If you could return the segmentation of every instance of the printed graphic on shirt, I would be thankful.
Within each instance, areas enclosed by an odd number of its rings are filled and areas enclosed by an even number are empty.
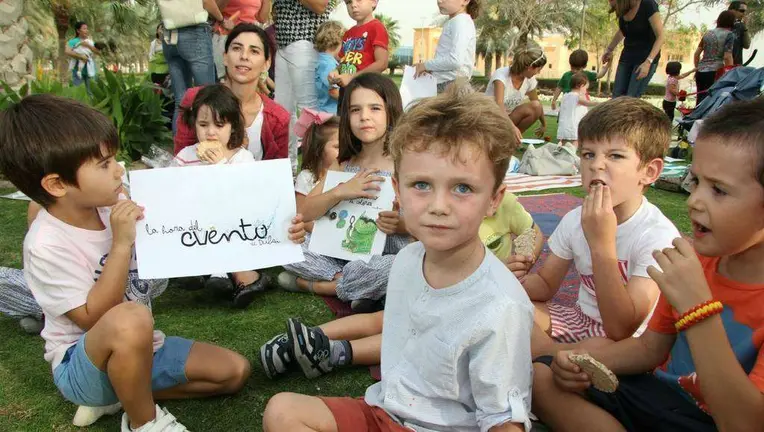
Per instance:
[[[592,296],[596,297],[596,293],[594,279],[593,274],[581,274],[580,276],[582,284],[586,291],[592,295]],[[623,284],[626,285],[628,284],[628,260],[618,260],[618,264],[619,272]]]
[[[151,302],[149,293],[150,285],[148,281],[139,279],[137,269],[135,265],[131,265],[131,268],[129,269],[126,283],[125,296],[125,300],[129,301],[133,301],[144,305],[151,309]],[[99,263],[99,267],[95,272],[93,280],[96,281],[100,278],[108,257],[108,253],[101,257]],[[131,259],[134,264],[135,260],[135,253],[133,250],[133,255]]]
[[[364,52],[368,37],[368,32],[364,32],[361,37],[357,37],[351,38],[343,42],[342,52],[345,53],[340,62],[340,74],[354,74],[358,71],[358,67],[364,63]]]
[[[655,370],[655,376],[673,386],[684,396],[704,411],[710,412],[701,391],[700,380],[696,373],[696,369],[685,333],[679,333],[666,364]],[[746,374],[750,374],[755,365],[758,354],[758,350],[754,342],[753,330],[748,326],[735,320],[733,309],[725,306],[721,316],[728,339],[736,357]]]

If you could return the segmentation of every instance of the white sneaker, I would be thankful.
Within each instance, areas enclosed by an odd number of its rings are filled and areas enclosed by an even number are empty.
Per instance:
[[[297,276],[293,274],[286,271],[282,271],[277,278],[277,284],[283,289],[289,292],[305,292],[298,287],[297,282]]]
[[[188,432],[188,430],[185,426],[178,422],[176,418],[165,409],[155,405],[156,415],[155,419],[143,425],[136,429],[131,429],[129,423],[127,412],[122,415],[121,432]]]
[[[81,427],[85,427],[93,424],[101,417],[105,415],[111,415],[115,414],[121,410],[121,404],[119,402],[113,405],[99,407],[79,406],[75,414],[72,422],[74,426]]]

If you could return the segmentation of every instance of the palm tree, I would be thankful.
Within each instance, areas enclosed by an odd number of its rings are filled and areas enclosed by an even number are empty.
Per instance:
[[[382,14],[375,14],[375,18],[379,20],[383,24],[387,31],[389,39],[389,52],[392,53],[400,46],[400,42],[399,25],[398,21],[386,15]]]
[[[5,7],[0,17],[0,29],[5,29],[2,33],[3,37],[0,41],[0,76],[4,76],[6,83],[14,88],[19,88],[32,78],[33,62],[32,53],[27,36],[27,23],[23,15],[25,0],[4,0]]]

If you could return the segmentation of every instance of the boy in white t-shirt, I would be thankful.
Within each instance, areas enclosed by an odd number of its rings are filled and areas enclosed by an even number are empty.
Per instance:
[[[573,343],[583,341],[590,346],[621,340],[641,333],[659,295],[657,284],[647,275],[647,267],[656,264],[651,252],[671,246],[672,240],[680,235],[673,223],[643,196],[645,188],[657,179],[663,169],[663,159],[670,140],[670,124],[662,111],[639,99],[623,97],[611,100],[593,108],[581,122],[578,129],[580,147],[582,184],[588,192],[583,205],[566,214],[548,241],[551,254],[539,271],[525,278],[523,285],[536,306],[536,328],[533,341],[534,356],[553,353],[564,346],[552,342]],[[558,290],[572,261],[581,278],[578,301],[572,308],[548,302]]]
[[[134,249],[136,220],[142,218],[143,208],[124,198],[122,184],[123,169],[113,158],[119,146],[117,133],[111,121],[96,110],[73,100],[47,95],[28,96],[0,113],[0,169],[17,188],[43,207],[31,225],[24,242],[25,276],[30,289],[45,313],[45,326],[41,334],[45,341],[45,359],[51,363],[55,385],[66,399],[79,405],[96,407],[121,404],[124,411],[121,431],[186,431],[170,413],[155,404],[154,399],[198,397],[239,392],[251,372],[249,362],[242,356],[225,348],[177,337],[168,337],[154,328],[147,282],[138,279]]]
[[[588,107],[596,106],[598,102],[590,101],[587,96],[587,90],[589,86],[589,80],[586,74],[579,72],[571,76],[571,91],[563,96],[558,117],[558,125],[557,138],[560,145],[571,144],[576,147],[578,146],[578,127],[581,121],[588,112]]]
[[[530,342],[533,323],[533,308],[517,279],[480,240],[479,229],[484,218],[494,214],[506,190],[502,183],[511,155],[518,143],[502,110],[483,95],[460,92],[459,86],[450,86],[443,95],[421,101],[402,118],[393,133],[390,146],[395,165],[394,186],[408,230],[419,240],[399,251],[390,273],[384,319],[381,358],[382,381],[368,388],[364,399],[319,397],[286,393],[277,394],[269,402],[262,420],[265,432],[305,430],[324,431],[488,431],[493,432],[530,430],[529,409],[532,376]]]

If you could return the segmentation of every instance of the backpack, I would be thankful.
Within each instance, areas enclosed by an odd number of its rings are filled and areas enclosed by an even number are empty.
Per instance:
[[[208,18],[208,13],[203,6],[203,0],[158,0],[158,3],[163,24],[165,29],[172,30],[192,26],[206,22]]]
[[[578,174],[580,165],[580,159],[576,154],[576,150],[571,146],[548,143],[537,149],[530,143],[520,162],[519,172],[526,174],[539,176],[544,175],[574,175]]]

